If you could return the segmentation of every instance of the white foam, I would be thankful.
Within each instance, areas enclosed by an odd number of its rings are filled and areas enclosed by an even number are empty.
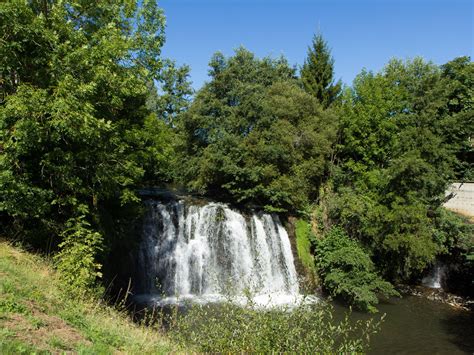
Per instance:
[[[153,306],[162,307],[172,305],[187,305],[198,304],[202,305],[207,304],[217,304],[227,302],[244,307],[251,306],[260,309],[270,309],[281,308],[290,309],[303,304],[314,304],[319,302],[319,297],[312,295],[307,296],[281,293],[274,293],[272,294],[261,294],[250,297],[246,297],[241,295],[237,296],[225,296],[221,294],[213,294],[195,295],[191,294],[178,296],[163,296],[143,294],[134,297],[135,302],[151,307]]]
[[[156,304],[164,304],[191,302],[203,303],[230,300],[237,304],[253,304],[259,307],[290,306],[309,301],[299,293],[298,281],[289,239],[277,215],[262,213],[255,213],[246,216],[224,204],[212,203],[201,206],[192,205],[188,206],[182,201],[166,203],[151,201],[148,205],[148,212],[143,229],[143,235],[139,256],[139,268],[142,278],[141,293],[151,295],[164,295],[163,297],[149,296]],[[256,295],[249,300],[246,294]],[[174,295],[181,295],[178,299]]]

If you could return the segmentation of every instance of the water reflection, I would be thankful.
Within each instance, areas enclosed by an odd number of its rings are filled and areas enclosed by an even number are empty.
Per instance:
[[[372,337],[370,354],[461,354],[474,352],[474,316],[472,312],[457,309],[441,303],[428,300],[424,298],[407,295],[400,299],[394,298],[380,304],[378,308],[381,314],[386,313],[386,317],[380,332]],[[370,315],[357,312],[353,312],[353,319],[369,319]],[[346,310],[340,305],[335,305],[337,314],[342,315]]]

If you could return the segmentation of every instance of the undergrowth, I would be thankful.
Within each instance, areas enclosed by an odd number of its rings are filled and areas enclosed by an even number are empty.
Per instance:
[[[348,316],[342,320],[335,320],[330,306],[322,303],[314,304],[303,304],[291,308],[263,309],[252,302],[251,295],[247,295],[249,300],[247,308],[230,303],[187,306],[184,313],[175,306],[170,313],[160,309],[134,323],[125,309],[121,311],[107,305],[97,297],[72,297],[61,286],[62,279],[57,271],[52,270],[52,262],[26,252],[0,241],[0,354],[63,353],[98,354],[124,353],[131,354],[151,354],[188,351],[219,353],[269,353],[273,352],[312,353],[335,353],[362,352],[367,350],[371,336],[379,330],[380,321],[371,321],[352,323]]]
[[[298,219],[295,224],[296,235],[297,247],[298,256],[301,261],[305,267],[311,270],[315,270],[314,258],[311,252],[311,231],[309,223],[302,219]]]
[[[169,334],[174,341],[184,347],[190,346],[201,352],[210,353],[304,353],[308,354],[321,353],[361,353],[368,349],[371,336],[378,331],[383,318],[378,321],[371,320],[352,323],[349,314],[342,320],[338,321],[333,318],[333,310],[330,305],[321,303],[316,304],[302,303],[298,306],[289,308],[262,309],[249,300],[248,307],[243,307],[230,303],[215,305],[191,305],[184,315],[177,315],[170,327]]]
[[[392,296],[399,296],[399,294],[390,283],[382,279],[377,272],[376,268],[369,256],[357,242],[349,238],[345,232],[340,227],[332,227],[322,239],[317,240],[316,245],[316,266],[323,281],[324,288],[331,296],[339,298],[358,309],[373,313],[377,312],[376,306],[379,301],[379,296],[389,297]]]

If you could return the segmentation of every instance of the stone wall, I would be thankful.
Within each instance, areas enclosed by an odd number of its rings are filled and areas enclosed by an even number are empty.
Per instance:
[[[453,196],[443,205],[447,208],[451,210],[467,216],[474,217],[474,182],[468,183],[453,183],[450,187],[446,193],[447,196]]]

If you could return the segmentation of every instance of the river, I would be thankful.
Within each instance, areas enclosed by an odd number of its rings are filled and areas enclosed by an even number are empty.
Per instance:
[[[474,313],[454,308],[448,305],[416,296],[406,295],[402,298],[393,298],[386,302],[382,303],[378,306],[380,314],[387,314],[379,333],[372,337],[370,354],[472,354],[474,350]],[[370,315],[359,312],[353,312],[352,319],[369,319]],[[348,310],[344,307],[336,304],[335,311],[340,317]]]

